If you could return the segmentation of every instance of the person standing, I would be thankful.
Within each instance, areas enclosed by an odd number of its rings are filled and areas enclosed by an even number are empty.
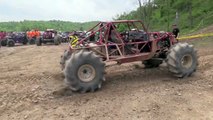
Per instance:
[[[172,32],[175,36],[176,39],[179,35],[180,30],[179,29],[175,23],[173,26],[173,28]]]

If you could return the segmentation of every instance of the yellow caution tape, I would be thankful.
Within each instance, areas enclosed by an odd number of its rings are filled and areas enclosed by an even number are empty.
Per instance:
[[[213,33],[209,33],[205,34],[199,34],[190,36],[186,36],[178,38],[176,39],[180,40],[191,39],[204,37],[208,37],[213,36]],[[208,16],[207,14],[206,17],[204,17],[200,22],[197,27],[194,27],[196,28],[192,30],[188,33],[192,33],[196,31],[203,25],[205,20],[208,19],[212,19],[213,15],[213,12],[209,13],[208,12]]]
[[[178,38],[176,39],[180,40],[191,39],[204,37],[208,37],[213,36],[213,33],[209,33],[205,34],[199,34],[190,36],[186,36]]]

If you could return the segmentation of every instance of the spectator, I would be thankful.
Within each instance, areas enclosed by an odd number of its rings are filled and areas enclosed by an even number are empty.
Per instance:
[[[179,29],[175,23],[173,26],[173,28],[172,32],[175,36],[176,39],[179,35],[180,30]]]

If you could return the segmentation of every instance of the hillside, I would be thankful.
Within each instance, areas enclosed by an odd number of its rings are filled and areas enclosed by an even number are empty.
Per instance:
[[[147,2],[149,3],[144,4],[136,10],[129,13],[124,13],[118,16],[116,19],[139,19],[144,21],[146,25],[147,26],[148,26],[150,31],[159,30],[167,30],[171,31],[171,28],[172,24],[177,24],[183,33],[190,33],[196,31],[205,27],[209,25],[213,24],[213,1],[211,0],[204,0],[206,1],[200,0],[176,0],[178,1],[172,0],[154,0],[151,2]]]
[[[25,31],[33,29],[38,29],[43,31],[44,30],[49,28],[50,29],[55,29],[61,31],[65,31],[82,30],[87,30],[91,27],[98,22],[92,21],[94,22],[90,22],[80,23],[76,22],[60,21],[53,20],[51,21],[32,21],[24,20],[26,21],[16,22],[1,22],[0,25],[0,31]]]

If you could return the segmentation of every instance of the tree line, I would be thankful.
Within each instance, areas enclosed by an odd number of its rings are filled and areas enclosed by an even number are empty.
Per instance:
[[[183,32],[187,32],[195,28],[202,22],[203,22],[202,26],[200,27],[205,27],[209,25],[213,24],[213,20],[212,22],[213,16],[213,0],[162,0],[134,0],[138,2],[138,9],[130,12],[131,13],[125,13],[118,15],[116,19],[120,20],[125,19],[136,19],[143,20],[143,21],[148,29],[152,31],[159,30],[170,31],[173,24],[177,24],[182,31]]]
[[[80,31],[87,30],[98,22],[95,21],[91,22],[80,23],[76,22],[62,21],[55,20],[47,21],[35,21],[23,20],[25,21],[15,22],[1,22],[0,25],[0,31],[5,31],[9,32],[14,31],[20,32],[21,31],[27,31],[31,30],[36,29],[43,31],[47,29],[54,29],[60,31],[75,31],[82,30]]]

